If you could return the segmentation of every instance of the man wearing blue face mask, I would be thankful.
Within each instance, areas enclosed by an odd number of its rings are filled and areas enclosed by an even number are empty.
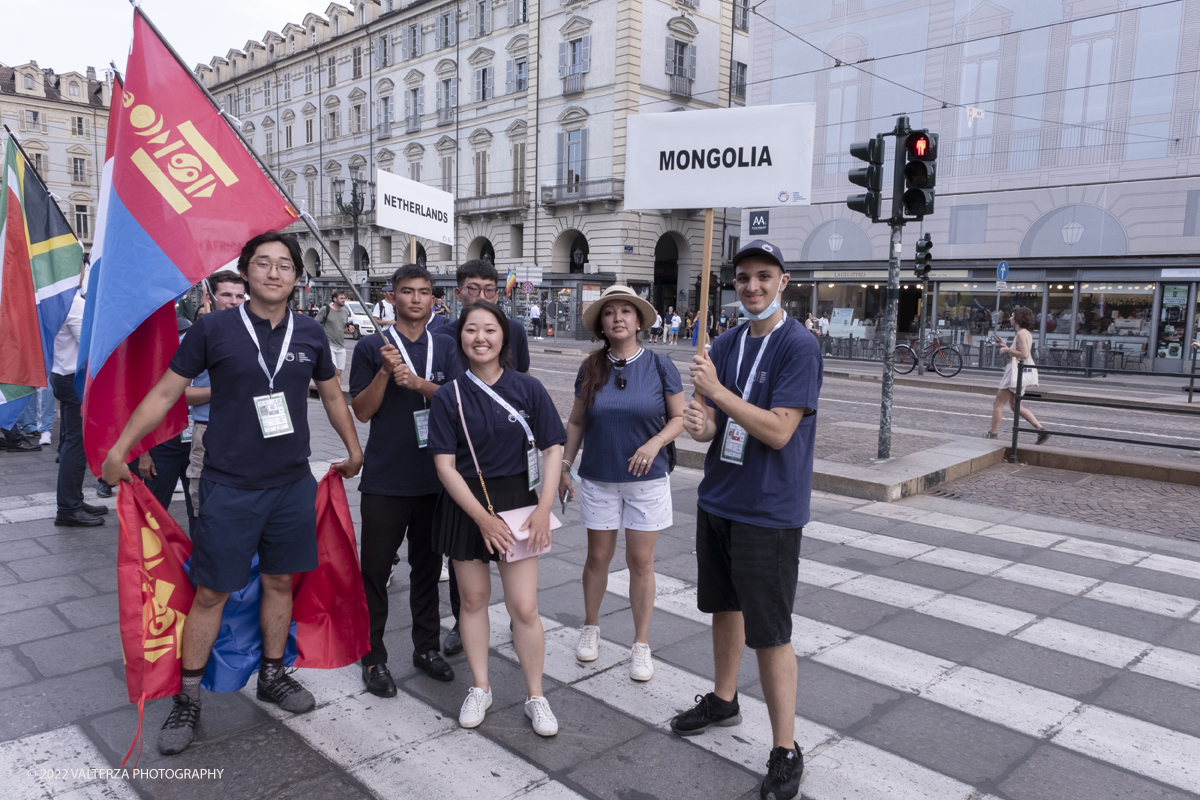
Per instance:
[[[745,645],[756,651],[762,687],[772,724],[773,742],[759,796],[765,800],[787,800],[797,795],[804,759],[794,740],[797,665],[791,639],[801,533],[809,518],[817,403],[823,375],[819,345],[799,321],[786,317],[780,299],[789,278],[780,249],[765,240],[754,240],[739,250],[734,259],[736,289],[747,322],[716,338],[709,353],[693,357],[689,374],[698,394],[685,410],[684,427],[695,440],[711,442],[705,461],[705,476],[699,488],[696,549],[698,565],[698,604],[700,611],[713,614],[714,691],[699,698],[696,707],[675,717],[670,725],[678,735],[696,735],[713,726],[729,726],[741,723],[737,693],[738,667]]]

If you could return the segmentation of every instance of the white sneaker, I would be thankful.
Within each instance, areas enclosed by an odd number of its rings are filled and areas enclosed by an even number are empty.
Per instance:
[[[531,719],[533,729],[538,735],[546,737],[557,735],[558,730],[557,720],[550,708],[548,701],[542,696],[533,696],[527,700],[524,707],[526,716]]]
[[[459,721],[460,726],[464,728],[474,728],[480,725],[484,720],[486,712],[492,705],[492,694],[490,690],[485,691],[476,687],[471,687],[465,700],[460,710]],[[528,703],[526,707],[528,714]]]
[[[445,582],[449,581],[449,573],[447,564],[444,560],[441,567],[441,574],[440,572],[439,582]]]
[[[48,430],[47,432],[42,432],[40,436],[40,445],[50,445],[52,442],[51,438],[51,434]]]
[[[649,645],[645,643],[635,642],[631,652],[630,676],[631,680],[642,682],[650,680],[654,674],[654,668]]]
[[[579,641],[576,651],[576,656],[579,661],[586,662],[595,661],[598,657],[600,639],[598,626],[585,625],[581,628]]]

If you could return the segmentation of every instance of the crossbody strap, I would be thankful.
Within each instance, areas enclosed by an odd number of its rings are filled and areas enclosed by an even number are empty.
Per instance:
[[[461,396],[457,379],[453,381],[455,390],[457,406],[461,422],[468,445],[487,503],[489,512],[493,517],[495,514],[485,484],[480,466],[475,453],[465,418]]]

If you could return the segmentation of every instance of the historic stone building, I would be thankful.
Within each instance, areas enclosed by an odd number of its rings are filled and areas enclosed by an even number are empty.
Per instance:
[[[374,281],[408,258],[408,236],[376,226],[372,214],[366,214],[357,261],[351,258],[351,220],[339,211],[331,188],[335,180],[371,180],[378,170],[401,174],[456,194],[456,245],[419,241],[419,255],[435,273],[452,274],[454,265],[472,257],[492,258],[502,275],[511,267],[536,285],[562,330],[574,330],[583,306],[599,286],[626,282],[662,306],[696,307],[703,218],[683,208],[637,213],[623,208],[625,121],[630,114],[719,107],[744,102],[748,41],[744,0],[358,0],[347,5],[333,4],[197,67],[195,72],[243,128],[303,209],[312,214],[344,266],[367,265]],[[306,267],[320,285],[333,280],[306,233]],[[715,253],[725,241],[718,228]]]
[[[90,251],[94,230],[112,84],[109,78],[99,79],[94,68],[88,67],[84,74],[73,72],[59,74],[32,61],[15,67],[0,66],[0,121],[15,133],[36,172],[47,185],[84,246],[85,253]]]

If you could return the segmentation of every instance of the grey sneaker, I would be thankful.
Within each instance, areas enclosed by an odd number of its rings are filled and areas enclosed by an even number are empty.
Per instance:
[[[275,679],[270,684],[264,683],[260,675],[257,685],[257,698],[262,701],[277,704],[281,709],[297,714],[305,713],[312,710],[315,706],[315,699],[311,693],[305,689],[285,670],[281,670]]]
[[[157,746],[160,753],[164,755],[173,755],[183,752],[193,740],[201,709],[200,704],[191,700],[187,695],[179,694],[174,697],[174,706],[158,735]]]

